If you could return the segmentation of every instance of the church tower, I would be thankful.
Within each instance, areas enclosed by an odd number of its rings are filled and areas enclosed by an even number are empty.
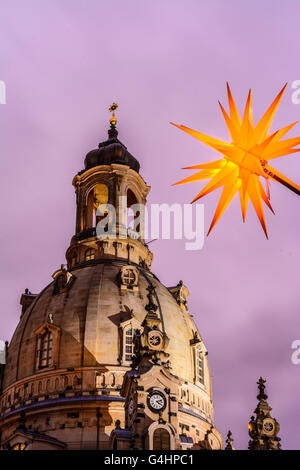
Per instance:
[[[214,425],[214,413],[210,372],[206,347],[188,306],[188,290],[182,281],[171,287],[165,287],[151,270],[152,257],[143,232],[146,198],[150,189],[140,174],[140,164],[118,138],[115,113],[117,105],[113,104],[110,109],[112,113],[107,139],[86,155],[83,169],[73,179],[76,195],[76,217],[75,232],[66,253],[66,259],[49,278],[49,284],[36,295],[26,289],[21,298],[20,320],[6,351],[6,365],[0,369],[0,449],[136,449],[147,448],[182,449],[193,448],[222,449],[222,437]]]
[[[268,396],[265,393],[265,381],[261,376],[258,382],[257,382],[259,393],[257,397],[258,403],[254,413],[255,413],[256,417],[252,416],[248,426],[249,428],[249,436],[252,438],[249,442],[249,450],[280,450],[281,447],[278,435],[280,428],[279,423],[272,417],[270,413],[272,409],[269,405],[267,401]]]
[[[76,218],[76,231],[66,255],[69,268],[73,267],[85,261],[101,258],[118,258],[151,269],[152,254],[144,242],[144,216],[143,209],[146,203],[146,197],[150,189],[139,174],[140,164],[128,151],[124,144],[119,141],[116,126],[117,120],[115,116],[116,106],[115,102],[110,108],[113,114],[110,120],[110,128],[108,132],[108,140],[100,143],[98,148],[89,152],[85,159],[85,169],[78,173],[73,180],[73,184],[76,190],[77,211]],[[133,227],[127,227],[127,218],[129,209],[133,218]],[[114,214],[110,213],[114,208]]]

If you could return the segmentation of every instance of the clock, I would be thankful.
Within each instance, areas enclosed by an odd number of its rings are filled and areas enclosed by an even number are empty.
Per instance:
[[[147,401],[148,406],[151,411],[155,413],[157,413],[164,410],[166,407],[167,402],[164,394],[156,390],[154,390],[148,394]]]
[[[160,347],[162,343],[162,338],[161,334],[155,331],[153,331],[148,334],[148,341],[149,345],[152,349],[156,349]]]

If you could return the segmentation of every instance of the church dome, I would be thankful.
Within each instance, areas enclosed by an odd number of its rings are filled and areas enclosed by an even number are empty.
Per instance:
[[[118,134],[117,130],[114,128],[109,130],[109,139],[105,141],[100,143],[97,149],[92,150],[88,152],[85,158],[85,170],[95,167],[99,165],[109,165],[112,163],[124,164],[129,166],[129,167],[139,173],[140,165],[134,156],[130,154],[125,145],[117,139]]]
[[[122,289],[120,278],[120,271],[132,267],[119,260],[108,260],[104,262],[93,260],[70,270],[75,279],[69,289],[61,293],[55,293],[55,282],[49,284],[35,299],[23,315],[11,341],[5,370],[4,385],[5,389],[14,382],[32,376],[35,372],[34,358],[36,347],[36,337],[33,333],[49,320],[49,313],[54,326],[60,329],[60,343],[55,365],[56,369],[64,369],[82,367],[95,367],[109,365],[110,367],[129,366],[122,352],[122,325],[127,325],[132,321],[136,327],[142,324],[146,314],[147,288],[151,282],[155,288],[155,298],[162,324],[162,328],[169,338],[167,351],[170,355],[171,373],[192,383],[195,375],[192,342],[198,330],[192,318],[186,309],[179,306],[175,297],[151,272],[141,267],[134,266],[134,273],[138,278],[134,289]],[[208,368],[204,367],[206,371],[206,396],[210,400],[210,380]]]

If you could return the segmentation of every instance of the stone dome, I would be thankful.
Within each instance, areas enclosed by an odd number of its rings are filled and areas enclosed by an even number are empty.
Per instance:
[[[35,299],[22,316],[10,344],[4,378],[4,389],[15,382],[35,374],[35,362],[36,338],[34,334],[48,319],[50,313],[54,326],[61,330],[56,369],[63,369],[81,367],[122,366],[120,346],[120,326],[132,318],[141,324],[146,316],[147,288],[151,282],[155,288],[155,295],[163,330],[169,338],[168,352],[171,359],[171,373],[190,382],[194,382],[193,351],[190,345],[198,330],[192,318],[186,309],[181,308],[172,294],[151,272],[135,264],[138,275],[137,287],[134,291],[120,289],[119,270],[127,264],[121,260],[94,260],[69,270],[75,279],[68,291],[54,295],[54,283],[49,284]],[[211,393],[208,367],[204,367],[208,376],[206,391],[209,400]]]

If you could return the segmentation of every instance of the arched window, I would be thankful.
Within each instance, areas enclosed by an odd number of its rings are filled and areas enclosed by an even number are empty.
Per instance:
[[[77,253],[75,252],[73,252],[70,257],[70,266],[71,268],[75,266],[77,263]]]
[[[39,345],[37,353],[37,362],[38,360],[37,368],[40,369],[48,367],[51,367],[53,364],[53,335],[52,331],[48,330],[44,330],[46,331],[40,336],[39,341]]]
[[[108,191],[108,187],[104,184],[101,183],[96,185],[93,190],[92,193],[93,201],[92,199],[93,205],[93,214],[94,212],[93,221],[93,227],[96,227],[98,223],[106,217],[106,215],[98,215],[97,212],[98,207],[103,204],[107,204],[109,196]]]
[[[133,340],[134,332],[132,328],[127,328],[125,331],[125,361],[127,362],[131,362],[133,354],[133,347],[134,349]]]
[[[107,204],[109,199],[109,190],[107,186],[102,183],[98,183],[97,185],[90,189],[89,193],[88,193],[86,202],[87,202],[86,210],[86,214],[84,224],[84,229],[89,229],[96,226],[99,221],[99,219],[96,213],[98,208],[102,204]]]
[[[153,450],[170,450],[170,436],[169,432],[165,429],[161,428],[158,428],[154,431],[153,436]]]
[[[76,374],[73,378],[73,388],[78,387],[76,386],[80,385],[80,381],[77,375]]]
[[[94,260],[95,258],[95,250],[93,249],[88,249],[87,251],[86,249],[85,256],[85,261]]]
[[[203,353],[202,351],[199,347],[195,349],[195,372],[196,382],[200,383],[204,385],[204,362]]]
[[[134,353],[134,340],[136,335],[140,331],[141,323],[136,319],[134,315],[133,310],[129,310],[128,314],[129,313],[131,317],[130,319],[120,323],[119,328],[119,358],[120,364],[129,365],[131,364]]]
[[[134,193],[131,189],[128,189],[127,194],[127,227],[132,229],[134,233],[140,234],[140,215],[141,215],[139,210],[133,210],[132,207],[135,209],[138,207],[133,207],[138,204],[138,201]]]
[[[59,328],[53,324],[53,315],[48,314],[48,321],[43,324],[39,329],[34,332],[36,336],[36,370],[47,368],[55,368],[58,360],[58,348],[59,344],[60,328]]]
[[[49,378],[46,383],[46,391],[49,392],[50,392],[51,387],[51,383]]]

